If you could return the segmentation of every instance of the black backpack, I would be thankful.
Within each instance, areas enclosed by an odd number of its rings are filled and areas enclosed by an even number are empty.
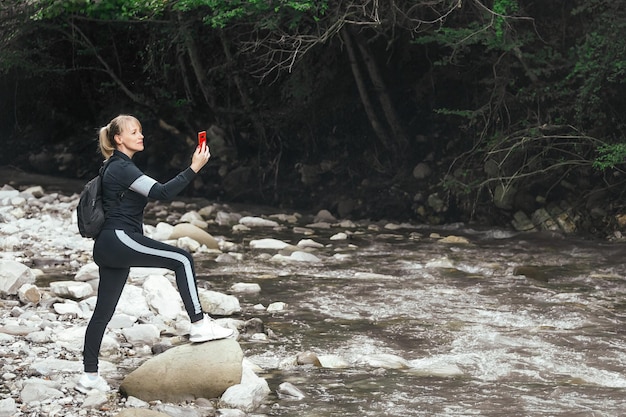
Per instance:
[[[98,175],[86,183],[83,190],[80,195],[79,201],[76,209],[77,211],[78,228],[81,236],[88,238],[96,238],[100,232],[106,218],[102,201],[102,181],[105,171],[113,157],[111,157],[102,164]]]

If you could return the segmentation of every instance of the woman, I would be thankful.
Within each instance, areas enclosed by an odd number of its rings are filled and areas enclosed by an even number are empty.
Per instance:
[[[233,334],[233,330],[221,327],[202,312],[196,284],[193,258],[187,251],[143,236],[143,211],[149,199],[170,200],[178,194],[192,181],[196,174],[209,161],[210,153],[206,145],[198,146],[193,155],[191,165],[164,185],[143,173],[132,161],[133,154],[145,150],[141,124],[135,117],[121,114],[100,130],[99,137],[100,151],[106,160],[110,159],[102,180],[103,204],[107,217],[104,225],[94,244],[94,260],[99,267],[100,278],[96,306],[86,330],[83,355],[84,373],[79,380],[76,389],[85,393],[93,389],[108,391],[110,387],[98,372],[98,356],[105,329],[113,315],[128,276],[130,267],[157,267],[170,269],[175,272],[177,286],[185,308],[191,320],[190,342],[199,342],[227,338]]]

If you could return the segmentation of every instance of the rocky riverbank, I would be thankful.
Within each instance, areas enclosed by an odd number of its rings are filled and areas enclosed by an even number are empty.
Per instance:
[[[623,240],[622,230],[626,227],[626,211],[617,193],[611,192],[602,181],[597,184],[583,176],[575,184],[562,180],[550,201],[535,189],[495,186],[489,201],[480,201],[475,195],[446,189],[440,180],[449,175],[444,168],[446,164],[427,161],[418,163],[410,173],[398,174],[391,184],[380,178],[363,179],[358,186],[341,181],[343,173],[331,171],[327,164],[311,165],[297,164],[297,175],[286,175],[282,180],[282,200],[270,203],[288,207],[307,207],[314,211],[328,209],[337,217],[349,219],[362,218],[412,222],[434,226],[459,222],[474,223],[486,227],[506,227],[521,232],[542,231],[584,235],[615,240]],[[42,183],[48,191],[57,191],[68,195],[80,191],[86,180],[68,179],[59,176],[77,170],[73,178],[85,172],[86,167],[76,168],[76,158],[63,154],[43,154],[39,157],[63,162],[58,166],[48,162],[28,167],[29,173],[13,167],[0,166],[0,178],[16,187]],[[267,192],[257,195],[258,179],[245,169],[248,175],[231,177],[213,177],[207,182],[200,177],[194,185],[196,192],[218,199],[244,201],[263,201],[273,193]],[[55,167],[47,176],[41,166]],[[150,167],[157,173],[159,167]]]
[[[85,327],[94,308],[98,279],[97,266],[90,260],[93,242],[78,235],[74,209],[79,196],[45,192],[41,186],[18,190],[6,185],[0,191],[0,295],[0,347],[1,365],[0,416],[74,416],[87,415],[118,416],[163,415],[175,416],[244,415],[262,405],[270,391],[266,381],[255,374],[260,369],[244,358],[238,341],[219,341],[194,345],[188,343],[189,320],[184,311],[170,271],[151,268],[133,268],[128,282],[102,345],[101,373],[114,390],[107,394],[95,392],[85,395],[73,390],[82,370],[81,353]],[[185,248],[198,257],[211,257],[218,262],[234,262],[242,248],[225,239],[216,239],[206,231],[208,224],[204,217],[241,231],[253,227],[277,227],[278,223],[272,220],[222,211],[216,206],[199,207],[181,202],[154,204],[149,208],[156,215],[164,215],[177,225],[162,222],[145,228],[146,234]],[[265,329],[261,320],[254,317],[246,320],[236,294],[253,294],[260,291],[259,285],[242,282],[232,285],[227,294],[200,287],[203,309],[218,318],[219,324],[235,329],[239,341],[263,342],[272,336],[271,329]],[[294,246],[289,254],[276,255],[280,261],[315,262],[317,258],[303,249],[309,245],[305,241],[301,250]],[[289,245],[274,239],[250,241],[251,248],[284,249]],[[286,304],[278,301],[267,306],[259,305],[249,306],[251,317],[255,311],[280,312]],[[295,387],[283,386],[287,392],[298,392]]]

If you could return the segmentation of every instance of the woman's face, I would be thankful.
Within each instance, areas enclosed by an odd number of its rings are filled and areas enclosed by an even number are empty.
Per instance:
[[[137,152],[144,150],[143,136],[141,128],[137,122],[131,120],[127,122],[118,135],[115,135],[115,140],[117,145],[117,149],[131,157]]]

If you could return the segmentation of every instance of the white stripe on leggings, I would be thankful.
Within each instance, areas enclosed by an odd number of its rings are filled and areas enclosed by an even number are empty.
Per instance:
[[[187,284],[196,315],[202,313],[202,310],[194,279],[194,277],[189,259],[183,255],[176,252],[157,249],[142,245],[129,236],[122,230],[115,230],[116,235],[119,240],[131,249],[141,253],[158,256],[175,260],[181,262],[184,266],[187,279]]]

